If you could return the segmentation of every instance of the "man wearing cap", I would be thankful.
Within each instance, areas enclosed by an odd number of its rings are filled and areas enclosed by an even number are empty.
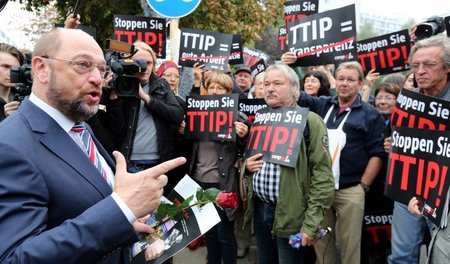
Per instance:
[[[240,65],[235,72],[234,77],[238,85],[243,93],[247,96],[252,85],[252,81],[253,81],[251,74],[251,70],[249,66],[245,65]]]

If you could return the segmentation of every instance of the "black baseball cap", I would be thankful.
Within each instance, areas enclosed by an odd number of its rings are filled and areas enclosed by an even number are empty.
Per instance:
[[[250,67],[246,65],[242,65],[238,66],[234,74],[235,74],[235,75],[239,73],[237,72],[244,71],[245,71],[249,73],[250,74],[252,73]]]

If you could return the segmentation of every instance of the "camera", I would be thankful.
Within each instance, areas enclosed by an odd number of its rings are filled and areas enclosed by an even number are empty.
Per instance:
[[[415,34],[418,39],[425,39],[442,32],[445,30],[444,17],[434,16],[430,18],[429,18],[424,22],[418,25],[416,29]]]
[[[32,54],[27,52],[25,55],[25,63],[18,67],[14,67],[10,69],[10,77],[11,83],[13,83],[16,85],[12,88],[12,92],[14,95],[13,101],[21,101],[27,96],[31,94],[32,80],[31,66],[31,62]]]
[[[109,39],[106,42],[106,47],[107,51],[105,58],[107,64],[115,75],[111,81],[108,88],[115,91],[119,97],[138,97],[139,93],[139,79],[131,74],[135,73],[144,72],[147,70],[147,64],[145,60],[134,60],[130,58],[137,52],[134,45]]]

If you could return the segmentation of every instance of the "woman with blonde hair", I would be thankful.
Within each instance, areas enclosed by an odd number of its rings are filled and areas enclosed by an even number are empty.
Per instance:
[[[236,141],[194,141],[192,150],[189,174],[198,182],[201,187],[205,189],[213,187],[226,192],[238,192],[238,170],[235,165],[238,159],[238,153],[242,153],[245,146],[250,125],[246,116],[240,113],[237,120],[234,124],[237,136]],[[237,209],[227,208],[223,209],[217,208],[221,221],[209,231],[205,235],[207,250],[207,262],[211,264],[218,263],[231,264],[235,264],[237,260],[237,246],[234,231],[234,220]],[[209,95],[220,95],[231,94],[233,89],[233,83],[231,77],[224,73],[213,71],[209,77],[205,80],[205,87]]]

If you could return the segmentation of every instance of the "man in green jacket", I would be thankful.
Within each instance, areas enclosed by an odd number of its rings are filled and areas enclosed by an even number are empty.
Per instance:
[[[246,220],[253,216],[258,250],[257,255],[259,263],[303,263],[303,247],[313,245],[317,239],[316,234],[321,226],[325,210],[331,206],[334,194],[334,180],[331,168],[331,160],[328,150],[328,139],[327,132],[324,122],[316,113],[308,112],[307,124],[301,144],[298,159],[295,168],[285,166],[263,161],[261,153],[251,156],[245,161],[241,172],[247,177],[251,177],[248,197],[249,203]],[[299,82],[296,74],[289,66],[279,64],[270,66],[266,71],[266,75],[264,79],[264,95],[266,103],[273,109],[285,107],[298,107],[297,102],[299,95]],[[300,232],[302,236],[302,247],[298,250],[291,247],[288,242],[288,236]]]

